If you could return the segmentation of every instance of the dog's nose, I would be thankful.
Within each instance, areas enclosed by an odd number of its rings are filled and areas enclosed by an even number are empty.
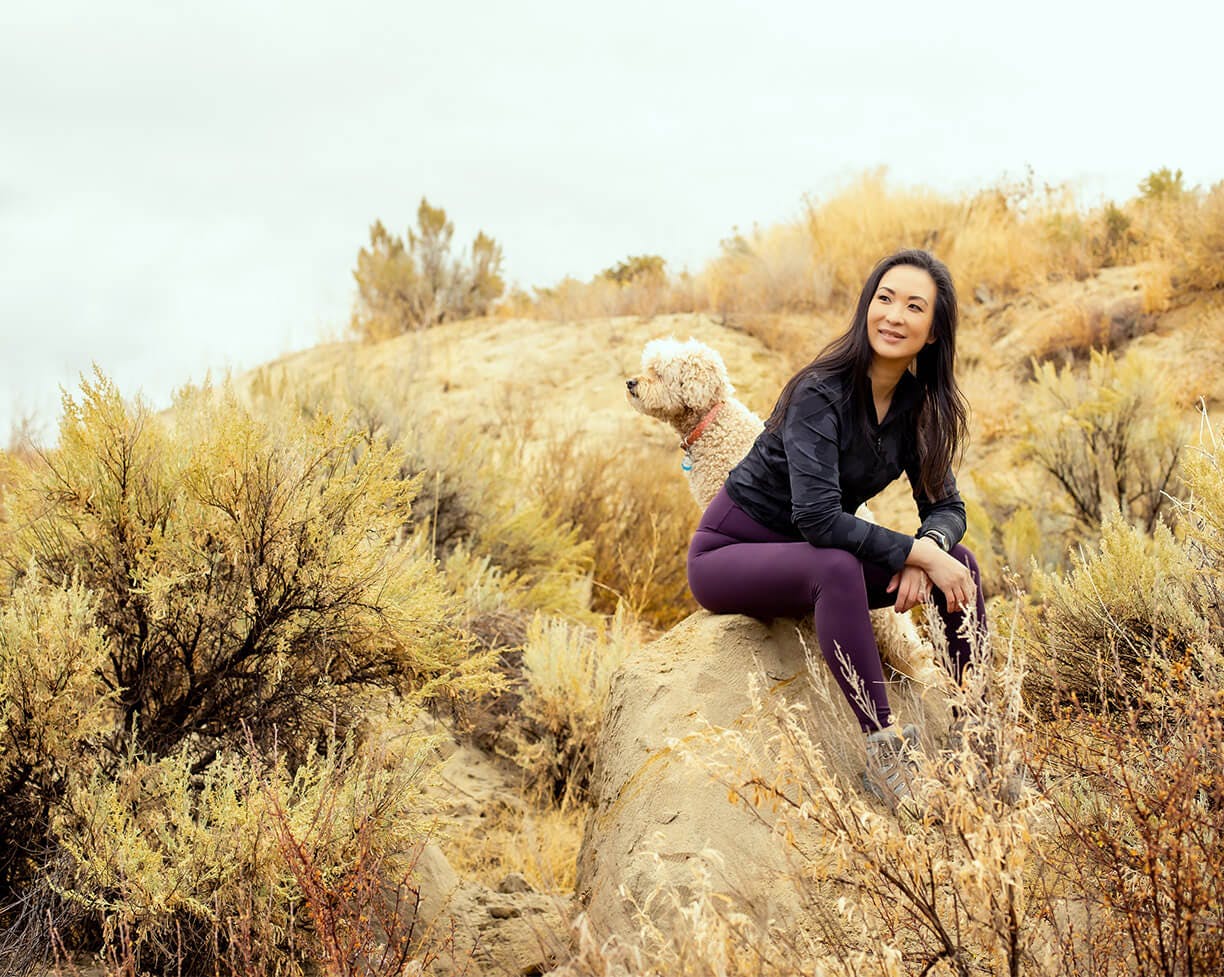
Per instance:
[[[635,390],[638,382],[636,379],[630,379],[626,381],[627,389],[631,392]]]

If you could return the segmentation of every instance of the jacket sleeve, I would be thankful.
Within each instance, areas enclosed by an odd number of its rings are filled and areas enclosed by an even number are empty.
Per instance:
[[[914,538],[866,521],[843,511],[839,471],[839,446],[844,435],[842,414],[838,403],[839,393],[822,382],[798,391],[787,412],[783,430],[783,438],[789,472],[792,506],[792,521],[808,542],[815,546],[841,548],[864,560],[882,565],[894,573],[902,567],[914,542]]]
[[[911,485],[921,524],[915,536],[920,537],[929,530],[938,530],[948,541],[949,547],[955,546],[963,538],[967,523],[965,506],[959,493],[954,475],[950,470],[945,477],[939,500],[932,501],[921,488],[920,465],[914,458],[906,467],[906,473]]]

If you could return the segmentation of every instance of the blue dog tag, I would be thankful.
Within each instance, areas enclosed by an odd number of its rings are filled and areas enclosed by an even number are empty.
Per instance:
[[[691,456],[687,453],[683,456],[681,467],[684,472],[691,472],[693,466]]]

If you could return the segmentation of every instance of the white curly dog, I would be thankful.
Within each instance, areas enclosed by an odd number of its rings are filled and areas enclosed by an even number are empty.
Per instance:
[[[640,374],[626,381],[628,403],[641,413],[669,424],[681,437],[680,446],[685,453],[682,466],[688,476],[691,493],[703,511],[722,486],[728,473],[746,454],[763,428],[763,421],[736,398],[724,362],[715,349],[695,339],[660,338],[646,343],[642,355]],[[872,611],[872,625],[883,659],[897,671],[925,684],[930,680],[930,671],[935,668],[932,649],[922,640],[909,616],[887,608]],[[875,522],[874,517],[866,506],[859,507],[856,516]]]

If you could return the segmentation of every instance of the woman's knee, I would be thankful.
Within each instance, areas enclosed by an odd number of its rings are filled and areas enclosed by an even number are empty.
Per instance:
[[[720,592],[725,588],[721,585],[719,568],[714,561],[707,559],[711,551],[698,543],[698,538],[703,534],[699,533],[695,536],[686,561],[686,573],[690,591],[698,604],[707,610],[717,613],[721,611]]]
[[[849,592],[865,591],[862,562],[850,552],[836,548],[813,548],[809,568],[809,578],[813,603],[823,595],[834,594],[843,595]]]

